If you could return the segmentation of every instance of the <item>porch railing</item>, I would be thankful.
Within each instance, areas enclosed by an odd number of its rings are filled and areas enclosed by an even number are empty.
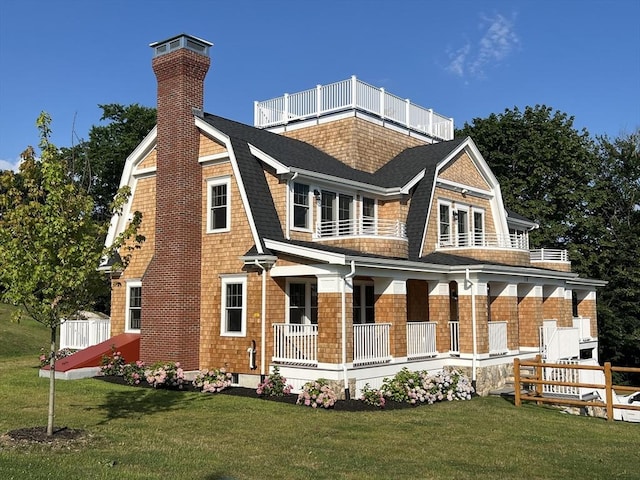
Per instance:
[[[460,355],[459,338],[460,338],[459,333],[459,321],[449,321],[450,345],[450,355]]]
[[[489,345],[489,355],[502,355],[508,353],[507,338],[507,321],[488,321]]]
[[[450,234],[442,234],[439,236],[437,248],[467,248],[471,247],[482,248],[503,248],[510,249],[529,250],[529,239],[527,234],[507,234],[485,233],[463,233],[458,235]]]
[[[377,236],[392,237],[406,239],[406,224],[397,220],[371,219],[345,219],[347,220],[329,221],[320,222],[317,226],[315,237],[320,238],[340,236]]]
[[[555,249],[546,249],[532,249],[530,252],[530,262],[570,262],[569,256],[567,250]]]
[[[354,337],[353,348],[353,366],[386,363],[392,360],[390,352],[390,323],[377,323],[375,324],[357,324],[353,325],[353,333]]]
[[[274,362],[301,365],[317,365],[318,329],[318,325],[292,324],[274,324],[274,351],[272,359]]]
[[[86,319],[84,320],[68,320],[62,323],[60,327],[60,348],[83,349],[110,339],[110,319]]]
[[[293,94],[289,94],[276,98],[254,103],[254,126],[261,128],[283,125],[293,121],[317,117],[328,114],[348,110],[359,110],[442,140],[453,140],[454,128],[453,119],[444,116],[387,92],[382,88],[373,87],[353,76],[345,80],[326,85],[319,85],[314,88]]]
[[[426,357],[431,357],[437,355],[436,342],[436,322],[407,322],[407,356],[409,359]]]

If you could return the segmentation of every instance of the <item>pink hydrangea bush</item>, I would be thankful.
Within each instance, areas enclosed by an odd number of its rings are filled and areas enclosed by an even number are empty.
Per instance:
[[[125,364],[122,369],[122,375],[126,383],[130,385],[139,385],[141,381],[145,380],[145,363],[139,360],[134,363]]]
[[[232,375],[223,368],[218,369],[199,371],[193,381],[193,386],[199,389],[204,393],[217,393],[231,386],[232,382]]]
[[[67,348],[64,348],[57,351],[55,355],[56,361],[69,356],[77,352],[79,350]],[[51,357],[50,351],[45,353],[45,349],[41,347],[39,358],[40,367],[45,367],[43,366],[49,365],[50,355]]]
[[[299,395],[296,403],[299,405],[309,406],[313,408],[330,408],[334,406],[338,398],[336,393],[332,390],[325,379],[320,379],[314,382],[308,382],[303,386],[303,390]]]
[[[122,376],[125,365],[125,360],[120,351],[116,350],[116,348],[112,346],[110,356],[103,355],[101,361],[100,374],[106,376]]]
[[[155,388],[161,387],[182,389],[185,383],[185,378],[183,369],[180,366],[180,362],[159,362],[148,368],[144,372],[147,383]]]
[[[361,400],[366,404],[381,408],[384,408],[386,401],[384,394],[381,390],[372,388],[368,383],[362,388],[362,393]]]
[[[291,392],[293,387],[285,382],[288,381],[279,372],[279,368],[276,366],[271,374],[267,376],[263,382],[258,385],[256,392],[258,396],[280,396],[289,395]]]

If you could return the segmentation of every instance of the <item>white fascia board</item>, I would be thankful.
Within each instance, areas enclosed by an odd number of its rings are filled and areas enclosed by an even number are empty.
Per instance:
[[[505,209],[505,214],[507,217],[507,224],[510,225],[522,227],[526,228],[529,230],[533,230],[539,228],[539,224],[535,222],[518,219],[509,217]]]
[[[270,271],[270,277],[297,277],[321,275],[329,273],[337,273],[335,266],[312,264],[314,265],[300,265],[278,266],[274,266]]]
[[[229,160],[229,156],[227,152],[222,152],[214,154],[206,155],[198,158],[198,162],[203,165],[207,165],[222,162]]]
[[[343,178],[311,171],[304,169],[292,168],[289,170],[293,173],[297,173],[307,179],[314,180],[337,186],[345,187],[370,193],[376,194],[380,196],[390,196],[402,194],[400,187],[386,188],[354,181],[348,180]]]
[[[408,194],[411,188],[412,188],[424,178],[425,174],[425,169],[423,169],[417,174],[403,186],[400,189],[400,193],[404,194]]]
[[[259,254],[263,254],[264,252],[257,230],[244,185],[243,180],[240,174],[235,155],[231,143],[230,139],[227,135],[215,128],[198,116],[194,116],[195,124],[201,131],[224,144],[228,153],[234,175],[247,216],[249,225],[251,230],[254,242]]]
[[[334,253],[287,243],[281,242],[274,240],[265,239],[264,241],[267,249],[300,257],[323,262],[331,264],[344,265],[346,264],[346,256],[342,254]]]
[[[449,189],[457,192],[461,192],[465,189],[469,193],[477,197],[488,199],[492,198],[494,195],[494,193],[488,190],[481,189],[445,179],[437,179],[437,186]]]
[[[252,144],[248,144],[251,154],[273,168],[278,175],[290,173],[290,169],[286,166],[272,157],[256,147]]]
[[[126,203],[123,207],[121,214],[115,214],[111,217],[109,227],[105,241],[105,248],[111,246],[114,242],[117,236],[124,230],[129,217],[131,213],[131,207],[138,178],[149,176],[155,174],[155,167],[138,170],[136,168],[139,163],[155,148],[157,135],[157,124],[127,158],[124,165],[123,171],[119,185],[119,188],[126,186],[130,188],[131,193]]]

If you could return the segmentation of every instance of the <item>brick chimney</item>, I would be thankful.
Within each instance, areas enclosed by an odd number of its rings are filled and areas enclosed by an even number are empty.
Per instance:
[[[201,167],[198,162],[199,133],[194,123],[193,109],[203,109],[204,79],[210,65],[209,49],[213,44],[191,36],[183,34],[150,45],[154,51],[152,66],[157,79],[157,147],[155,241],[153,258],[142,280],[142,309],[140,357],[147,363],[159,361],[179,361],[186,370],[199,369],[201,267],[202,209],[202,186]]]

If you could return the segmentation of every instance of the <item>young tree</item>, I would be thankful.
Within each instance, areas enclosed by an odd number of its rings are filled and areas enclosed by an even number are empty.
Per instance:
[[[95,221],[93,199],[74,182],[65,160],[50,140],[50,117],[43,111],[36,123],[40,133],[40,158],[36,157],[34,149],[30,147],[24,152],[19,175],[3,173],[0,204],[0,289],[3,300],[23,307],[27,314],[50,329],[50,383],[47,434],[52,436],[54,423],[56,343],[58,327],[64,319],[77,317],[80,311],[88,309],[92,302],[94,290],[101,280],[97,268],[105,252],[103,244],[107,223]],[[127,245],[133,249],[144,239],[136,234],[142,215],[136,212],[124,235],[120,235],[109,251]],[[119,212],[129,195],[128,190],[119,191],[112,205],[112,212]]]

